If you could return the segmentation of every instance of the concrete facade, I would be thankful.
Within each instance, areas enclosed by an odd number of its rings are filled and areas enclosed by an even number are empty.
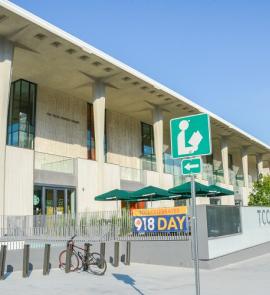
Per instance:
[[[78,212],[115,209],[121,204],[94,202],[94,196],[115,188],[122,188],[123,183],[131,188],[153,185],[167,189],[183,181],[179,172],[179,164],[165,160],[165,153],[170,154],[169,122],[171,118],[204,112],[209,114],[211,119],[213,157],[208,159],[204,158],[204,171],[197,179],[206,184],[216,183],[236,192],[235,198],[247,205],[252,182],[256,180],[259,173],[269,173],[270,150],[268,146],[234,126],[171,90],[66,33],[8,2],[0,0],[0,14],[6,16],[1,23],[0,32],[0,71],[1,75],[0,88],[0,152],[0,214],[19,215],[32,214],[34,185],[72,188],[76,190],[76,208]],[[34,149],[7,146],[6,137],[10,83],[20,79],[30,81],[37,85]],[[95,151],[96,159],[88,159],[87,148],[88,133],[87,126],[87,103],[93,103]],[[154,155],[143,154],[141,122],[152,126]],[[221,204],[234,204],[234,197],[221,197]],[[157,202],[152,206],[174,206],[172,201]],[[197,198],[198,203],[210,203],[209,198]],[[18,202],[11,201],[14,194],[18,197]]]

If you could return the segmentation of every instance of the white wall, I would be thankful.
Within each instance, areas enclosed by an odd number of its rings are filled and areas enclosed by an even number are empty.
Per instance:
[[[6,146],[5,178],[5,215],[33,215],[33,172],[34,154],[32,150],[25,149],[8,146]]]
[[[242,234],[239,234],[231,236],[215,238],[208,240],[209,256],[210,259],[214,258],[231,253],[237,251],[251,247],[270,241],[270,208],[262,207],[241,207],[242,230]],[[264,214],[261,213],[264,212]]]
[[[113,210],[117,209],[117,204],[115,201],[109,202],[102,202],[94,200],[98,193],[98,183],[97,172],[98,166],[97,162],[89,160],[79,159],[77,161],[77,171],[78,175],[77,190],[77,211],[82,212],[104,210]],[[104,192],[108,191],[113,189],[120,188],[120,171],[119,166],[104,163]]]

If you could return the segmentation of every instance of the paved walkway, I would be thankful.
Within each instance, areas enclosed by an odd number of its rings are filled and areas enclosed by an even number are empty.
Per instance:
[[[10,295],[18,294],[27,295],[37,295],[74,294],[82,295],[101,294],[133,295],[144,294],[163,294],[168,295],[172,294],[187,295],[191,295],[195,294],[194,285],[193,270],[181,268],[138,264],[133,264],[129,266],[120,265],[117,269],[109,265],[106,275],[102,277],[95,276],[87,273],[74,273],[66,274],[58,269],[52,270],[49,276],[42,276],[41,271],[34,271],[29,278],[25,279],[21,278],[21,273],[17,272],[10,274],[5,281],[0,281],[0,286],[1,294]],[[247,295],[262,294],[270,294],[270,255],[265,255],[260,257],[225,267],[215,270],[201,270],[201,295],[234,295],[243,294]]]

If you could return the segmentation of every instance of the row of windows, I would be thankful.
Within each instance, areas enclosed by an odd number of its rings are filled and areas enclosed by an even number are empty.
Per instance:
[[[37,84],[21,79],[11,83],[7,131],[7,144],[13,146],[17,146],[19,147],[33,149],[34,145],[35,129],[35,114],[36,102]],[[94,122],[93,105],[89,103],[87,105],[87,147],[88,159],[96,160],[95,141],[95,133]],[[142,141],[142,155],[154,155],[154,141],[153,126],[145,123],[141,123]],[[106,155],[106,127],[105,130],[105,139],[104,146]],[[106,112],[105,114],[105,122],[106,120]]]

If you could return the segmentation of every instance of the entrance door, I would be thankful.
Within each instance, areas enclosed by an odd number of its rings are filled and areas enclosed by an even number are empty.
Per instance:
[[[45,214],[48,215],[53,215],[55,211],[54,208],[54,190],[50,188],[45,188]]]
[[[76,210],[75,205],[76,207],[76,192],[74,188],[70,188],[48,187],[35,186],[35,192],[33,202],[34,215],[44,214],[48,215],[52,215],[57,214],[55,215],[66,214],[75,214]],[[41,203],[39,199],[43,199]]]
[[[55,199],[56,197],[55,204],[56,202],[55,210],[55,214],[59,215],[62,214],[66,213],[65,206],[65,190],[63,189],[59,189],[55,190]]]

